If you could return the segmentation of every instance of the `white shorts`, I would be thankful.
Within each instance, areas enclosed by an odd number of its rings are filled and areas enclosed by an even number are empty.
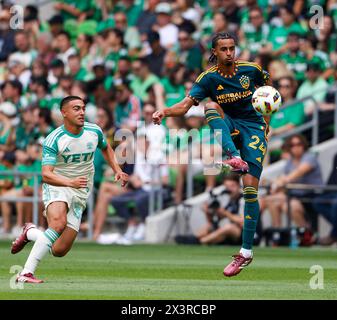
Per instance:
[[[45,217],[47,213],[47,209],[50,204],[54,202],[59,201],[67,203],[68,208],[67,219],[67,226],[78,232],[80,227],[82,215],[86,207],[87,199],[79,196],[75,189],[68,187],[58,187],[49,185],[44,183],[42,187],[42,198],[45,208],[44,213],[43,213]]]

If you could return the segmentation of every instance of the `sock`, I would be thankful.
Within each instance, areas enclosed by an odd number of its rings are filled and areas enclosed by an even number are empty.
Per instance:
[[[219,114],[216,109],[208,109],[205,113],[207,122],[213,133],[216,129],[218,131],[221,130],[221,134],[217,134],[217,132],[214,135],[219,144],[221,145],[226,154],[229,153],[233,156],[240,156],[240,154],[236,148],[233,142],[228,126],[224,120],[223,120]]]
[[[250,186],[243,189],[243,196],[245,201],[244,212],[244,221],[243,232],[242,236],[243,240],[242,248],[245,249],[251,250],[253,245],[254,237],[256,229],[260,211],[258,199],[258,190]]]
[[[27,231],[27,236],[28,240],[32,241],[36,241],[41,234],[43,234],[43,232],[35,227],[31,228]]]
[[[241,248],[240,253],[246,258],[248,258],[252,257],[252,250],[248,250],[248,249]]]
[[[45,232],[40,234],[37,239],[32,249],[21,274],[32,273],[33,275],[35,271],[39,262],[42,259],[52,246],[55,241],[59,238],[60,234],[57,233],[57,232],[50,228],[48,228]]]

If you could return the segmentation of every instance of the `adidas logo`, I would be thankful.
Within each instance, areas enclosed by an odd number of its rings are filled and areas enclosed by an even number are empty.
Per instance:
[[[70,150],[67,146],[66,149],[65,148],[64,152],[70,152]]]
[[[220,84],[217,88],[217,90],[223,90],[224,89],[222,85]]]
[[[262,161],[261,157],[258,157],[255,159],[261,163]]]

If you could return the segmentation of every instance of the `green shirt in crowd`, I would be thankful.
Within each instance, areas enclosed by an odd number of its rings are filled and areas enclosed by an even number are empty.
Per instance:
[[[297,103],[290,105],[284,109],[282,109],[275,113],[271,116],[270,124],[271,128],[276,129],[280,128],[288,124],[291,124],[295,126],[298,126],[304,123],[305,119],[304,107],[303,103]]]
[[[183,85],[175,85],[171,83],[169,79],[166,77],[161,80],[161,83],[163,86],[165,94],[165,104],[168,108],[169,107],[182,100],[185,96],[185,89]]]
[[[16,166],[16,170],[22,173],[29,172],[41,173],[42,163],[43,162],[39,159],[32,162],[34,163],[28,164],[21,164]],[[16,185],[16,188],[20,188],[28,186],[33,188],[34,186],[34,176],[28,175],[26,176],[21,176],[20,182]],[[42,179],[41,175],[39,175],[38,178],[38,183],[40,184]]]
[[[269,25],[265,23],[258,29],[256,29],[251,23],[247,23],[242,26],[242,29],[245,36],[245,40],[246,40],[244,44],[242,44],[242,48],[243,50],[247,50],[252,54],[256,54],[261,48],[262,47],[267,44],[270,31],[270,29]]]
[[[143,80],[137,77],[134,78],[131,83],[130,86],[134,94],[138,97],[144,102],[148,99],[148,95],[147,91],[153,84],[161,82],[160,81],[160,80],[156,75],[152,74],[151,74],[144,80]]]
[[[295,53],[288,52],[280,56],[280,59],[286,63],[288,70],[292,71],[294,74],[296,80],[302,82],[305,78],[305,74],[307,67],[308,62],[309,62],[304,52],[300,51],[299,51]]]
[[[129,54],[128,53],[127,49],[123,48],[116,52],[110,52],[105,58],[105,66],[112,71],[112,75],[113,74],[117,71],[118,63],[121,57],[125,57]]]
[[[279,49],[286,43],[287,39],[289,33],[297,33],[301,35],[305,35],[306,31],[298,22],[295,22],[288,27],[282,26],[273,28],[270,33],[269,38],[269,42],[273,43],[272,44],[273,50],[277,50]]]
[[[0,181],[6,181],[14,183],[14,176],[10,175],[1,175],[0,173]],[[1,163],[0,164],[0,172],[2,171],[6,172],[7,171],[12,170],[12,168],[10,168]],[[1,187],[0,188],[1,191]],[[1,183],[0,185],[1,186]]]
[[[92,7],[92,3],[91,1],[75,0],[59,0],[56,2],[61,2],[72,6],[74,7],[83,13],[88,11],[94,7]],[[63,10],[62,9],[60,13],[64,20],[65,21],[71,19],[76,19],[78,18],[74,16],[68,12]]]

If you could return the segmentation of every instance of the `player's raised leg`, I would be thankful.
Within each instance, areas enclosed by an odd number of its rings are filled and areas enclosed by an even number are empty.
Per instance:
[[[252,262],[253,258],[252,247],[253,247],[254,237],[259,217],[260,211],[258,199],[258,191],[259,179],[249,174],[243,176],[243,183],[244,185],[243,194],[245,202],[244,213],[244,222],[242,238],[242,247],[239,254],[233,256],[233,260],[224,270],[224,275],[228,277],[234,276],[241,272],[242,269]]]
[[[47,211],[48,229],[43,233],[38,236],[34,245],[27,260],[23,270],[17,278],[17,282],[38,283],[44,282],[41,280],[37,280],[34,276],[35,271],[39,263],[48,251],[49,251],[65,229],[67,222],[67,212],[68,210],[67,203],[59,201],[55,201],[48,206]]]
[[[215,137],[220,145],[221,145],[225,153],[229,158],[223,162],[222,165],[229,168],[233,172],[244,174],[248,172],[249,168],[247,162],[243,161],[240,156],[239,152],[235,146],[231,136],[231,132],[235,130],[229,126],[224,119],[225,116],[221,108],[217,103],[213,102],[208,102],[205,107],[205,113],[206,119],[212,131],[215,132]],[[222,134],[216,134],[219,132]]]

